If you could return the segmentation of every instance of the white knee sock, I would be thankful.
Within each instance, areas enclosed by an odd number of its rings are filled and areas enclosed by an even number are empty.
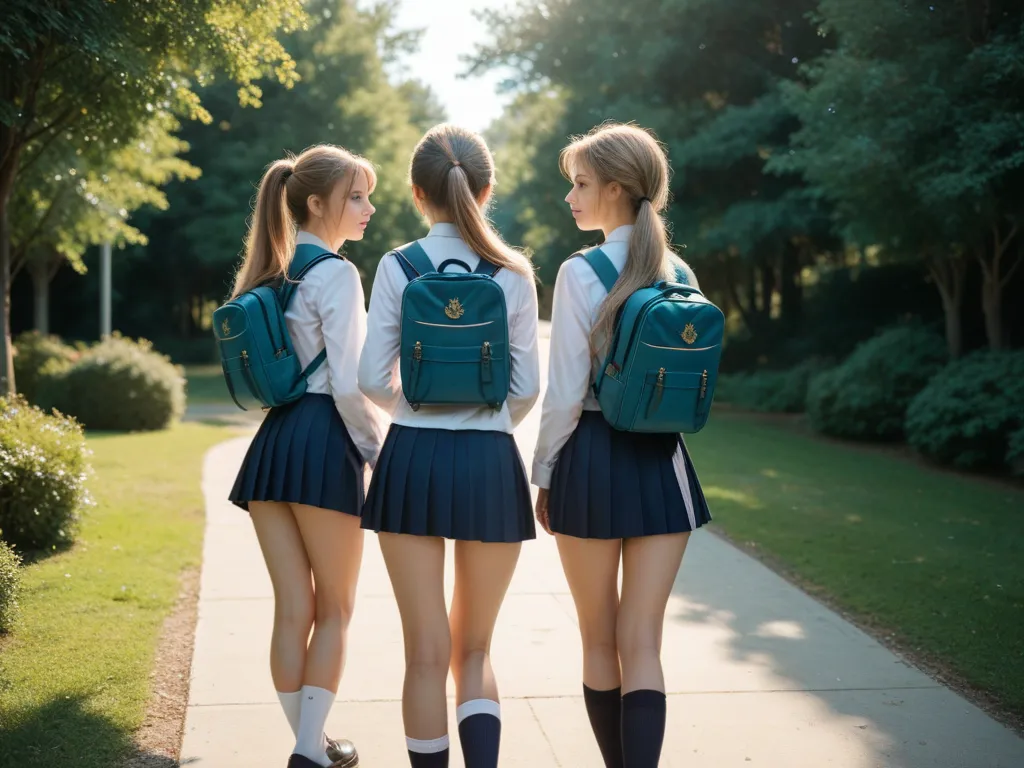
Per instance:
[[[326,753],[325,723],[335,699],[335,693],[315,686],[303,686],[301,692],[300,720],[294,753],[302,755],[326,768],[332,764]]]
[[[278,691],[277,695],[292,731],[293,736],[297,738],[300,720],[301,700],[302,700],[301,691],[297,691],[289,693]]]

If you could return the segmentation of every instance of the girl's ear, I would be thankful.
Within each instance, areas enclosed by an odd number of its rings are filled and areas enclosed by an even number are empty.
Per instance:
[[[412,186],[412,193],[415,205],[418,211],[423,215],[425,215],[426,196],[422,188],[414,184]]]
[[[622,194],[622,186],[617,182],[610,182],[605,187],[604,192],[607,198],[611,201],[617,201]]]
[[[318,195],[309,195],[306,201],[306,205],[309,212],[314,216],[322,219],[325,214],[325,207],[323,202]]]

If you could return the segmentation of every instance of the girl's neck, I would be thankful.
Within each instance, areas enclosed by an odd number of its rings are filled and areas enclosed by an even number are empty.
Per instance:
[[[623,226],[630,226],[635,225],[636,219],[636,215],[621,215],[623,216],[614,217],[605,222],[601,225],[601,229],[604,235],[605,239],[615,230]]]
[[[344,239],[339,239],[332,243],[331,235],[327,232],[327,228],[318,220],[307,221],[300,229],[309,233],[317,237],[335,251],[339,250],[344,243]]]

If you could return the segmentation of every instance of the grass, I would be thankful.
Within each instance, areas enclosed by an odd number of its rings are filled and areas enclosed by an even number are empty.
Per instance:
[[[150,692],[148,678],[162,623],[174,605],[183,569],[199,566],[203,525],[203,503],[200,483],[201,465],[206,448],[236,433],[227,429],[190,422],[161,433],[88,435],[95,475],[90,485],[98,505],[87,511],[77,543],[71,550],[25,567],[21,622],[0,648],[0,766],[26,768],[69,764],[81,768],[113,768],[130,747],[133,733],[141,725]]]
[[[893,633],[902,646],[958,675],[962,680],[994,696],[1000,706],[1020,717],[1024,710],[1024,491],[1005,484],[938,471],[892,451],[877,451],[821,439],[771,420],[720,411],[705,430],[688,441],[717,526],[734,540],[766,554],[812,591],[821,592],[862,622]]]
[[[223,373],[219,365],[195,365],[186,367],[186,372],[188,399],[189,404],[217,404],[235,407],[231,399],[226,386]]]

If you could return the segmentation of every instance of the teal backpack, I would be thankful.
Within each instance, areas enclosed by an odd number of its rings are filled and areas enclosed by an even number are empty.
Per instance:
[[[342,258],[338,254],[326,252],[318,245],[304,244],[298,246],[288,269],[288,279],[276,285],[263,285],[246,292],[227,302],[213,313],[213,329],[228,390],[235,404],[243,410],[247,410],[243,402],[265,410],[296,401],[306,393],[307,379],[326,361],[326,348],[303,369],[296,355],[286,326],[284,314],[299,282],[318,264],[332,258]]]
[[[613,428],[624,431],[646,433],[696,433],[707,423],[715,387],[724,336],[724,314],[696,288],[688,285],[685,273],[679,269],[676,282],[661,282],[633,293],[620,310],[607,356],[594,384],[594,392],[604,417]],[[580,253],[597,274],[609,293],[619,277],[618,270],[598,246]]]
[[[475,272],[460,260],[448,259],[436,269],[418,242],[411,242],[393,251],[409,281],[403,292],[401,312],[400,370],[404,396],[414,411],[422,405],[486,405],[499,411],[508,395],[511,374],[506,304],[503,290],[493,277],[498,267],[482,258]],[[461,266],[466,272],[445,273],[450,264]]]

